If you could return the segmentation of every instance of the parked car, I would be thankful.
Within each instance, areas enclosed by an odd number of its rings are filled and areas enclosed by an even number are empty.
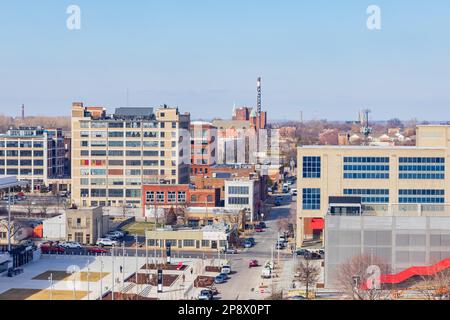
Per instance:
[[[59,244],[59,246],[64,248],[67,249],[80,249],[82,248],[81,244],[80,244],[77,242],[63,242]]]
[[[57,254],[64,253],[65,251],[65,249],[61,247],[57,246],[41,246],[41,252],[44,254]]]
[[[255,230],[256,233],[260,233],[264,232],[264,229],[259,227],[256,227]]]
[[[259,265],[257,260],[251,260],[249,263],[249,268],[258,267],[258,265]]]
[[[215,277],[214,282],[216,284],[221,284],[225,282],[226,280],[226,278],[221,274],[219,274],[219,275]]]
[[[266,223],[264,222],[259,222],[259,223],[258,227],[264,229],[268,228],[267,227]]]
[[[118,241],[107,238],[101,238],[97,240],[96,245],[101,247],[108,246],[115,246],[119,245],[119,243]]]
[[[245,241],[244,243],[244,247],[247,248],[252,248],[253,246],[253,244],[249,241]]]
[[[296,255],[299,256],[305,256],[303,255],[307,254],[308,251],[305,249],[299,249],[297,250],[296,251]]]
[[[293,196],[297,196],[297,189],[291,189],[290,194]]]
[[[88,248],[88,253],[93,254],[104,254],[109,252],[109,251],[104,249],[100,247],[93,247],[89,249]]]
[[[246,241],[250,241],[248,242],[252,243],[253,247],[256,243],[256,242],[255,238],[251,237],[249,238],[247,238]]]
[[[199,292],[198,300],[213,300],[213,294],[211,290],[205,289],[203,290],[201,290],[200,294]]]
[[[281,250],[286,248],[286,245],[284,243],[278,242],[277,243],[275,247],[276,250]]]
[[[236,249],[231,248],[227,248],[227,249],[222,251],[222,253],[231,254],[236,254],[238,253]]]
[[[224,280],[228,280],[230,277],[229,278],[228,273],[222,272],[221,272],[222,273],[218,274],[224,278]]]

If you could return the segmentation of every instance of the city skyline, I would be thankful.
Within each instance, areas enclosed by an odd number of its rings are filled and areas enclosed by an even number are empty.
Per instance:
[[[275,7],[269,3],[232,1],[223,4],[201,1],[187,4],[179,1],[163,2],[137,2],[133,7],[118,3],[76,1],[81,10],[81,29],[70,31],[66,26],[68,2],[54,3],[42,1],[38,4],[19,1],[2,5],[0,34],[4,40],[4,48],[0,53],[3,77],[0,83],[3,93],[0,97],[0,113],[11,116],[20,116],[20,106],[25,103],[27,115],[69,115],[71,102],[79,101],[107,107],[172,105],[192,113],[192,119],[228,118],[234,104],[253,107],[256,103],[256,77],[263,76],[263,107],[273,120],[297,120],[302,109],[304,120],[319,119],[340,120],[354,119],[358,109],[371,108],[376,119],[405,118],[397,115],[405,113],[418,120],[441,120],[450,99],[446,85],[450,69],[448,55],[450,47],[443,39],[449,23],[446,18],[450,10],[450,4],[437,0],[433,7],[415,3],[379,1],[374,3],[381,8],[382,30],[369,30],[366,25],[368,1],[350,1],[344,4],[330,4],[323,1],[287,1]]]

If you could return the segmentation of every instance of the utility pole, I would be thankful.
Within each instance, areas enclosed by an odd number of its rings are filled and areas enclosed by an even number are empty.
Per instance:
[[[103,254],[100,254],[100,300],[104,299],[103,298],[103,258],[102,260]]]
[[[136,233],[135,238],[135,255],[136,261],[135,259],[136,265],[136,271],[135,275],[136,285],[136,301],[138,298],[138,293],[139,295],[138,288],[138,236]]]
[[[122,245],[122,289],[124,288],[125,274],[125,242],[123,242]]]
[[[114,301],[115,295],[114,297],[115,285],[114,287],[115,283],[115,252],[114,252],[115,247],[113,244],[112,249],[112,300]]]
[[[8,252],[11,252],[11,187],[8,187],[8,228],[7,232],[8,240]]]
[[[89,265],[89,260],[88,260],[86,265],[87,269],[87,298],[89,302],[90,299],[90,292],[89,277],[90,270]]]
[[[54,300],[53,299],[53,274],[51,273],[49,278],[50,286],[50,301]]]

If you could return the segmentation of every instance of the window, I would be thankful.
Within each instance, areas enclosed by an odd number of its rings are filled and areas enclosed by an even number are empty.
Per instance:
[[[127,141],[126,144],[127,147],[139,147],[141,146],[141,142],[139,141]]]
[[[124,152],[123,154],[123,151],[109,150],[108,153],[109,156],[123,156]]]
[[[109,132],[108,135],[109,137],[114,138],[122,138],[124,137],[124,133],[119,131],[111,131],[113,132]]]
[[[152,191],[147,191],[146,194],[146,202],[149,203],[154,203],[155,199],[155,193]]]
[[[210,241],[208,240],[202,240],[201,245],[202,247],[206,247],[209,248],[210,246]]]
[[[124,127],[124,123],[122,122],[110,122],[109,124],[108,122],[108,127],[111,128],[122,128]]]
[[[249,198],[247,197],[229,197],[228,200],[228,204],[233,205],[248,205],[249,203]]]
[[[168,191],[168,201],[169,203],[173,203],[176,202],[176,192],[174,192],[170,191],[169,193]]]
[[[368,203],[378,203],[380,204],[385,203],[389,203],[389,190],[387,189],[344,189],[344,195],[357,196],[361,196],[362,202],[363,204]]]
[[[430,204],[445,203],[445,190],[427,189],[399,189],[399,203],[406,204],[404,203],[425,204]]]
[[[123,141],[109,141],[108,143],[109,147],[123,147],[124,145]]]
[[[303,188],[303,200],[302,202],[303,206],[303,210],[320,210],[320,200],[321,202],[320,193],[320,189],[305,188],[304,190]]]
[[[91,152],[91,156],[106,156],[106,151],[104,150],[92,150]]]
[[[91,189],[91,197],[106,197],[106,189]]]
[[[416,179],[420,180],[424,179],[433,180],[441,180],[445,179],[445,158],[436,158],[404,157],[399,159],[399,179]]]
[[[127,151],[126,152],[126,156],[135,157],[139,157],[141,156],[141,152],[139,151],[133,151],[129,150]]]
[[[178,202],[181,203],[185,203],[186,201],[186,192],[182,191],[178,192]]]
[[[157,202],[160,203],[164,203],[165,201],[165,193],[163,192],[158,191],[156,197],[157,195]]]
[[[109,189],[108,192],[109,197],[115,198],[114,197],[118,198],[119,197],[123,197],[124,193],[123,191],[125,190],[122,189]]]
[[[389,172],[390,168],[389,163],[389,157],[344,157],[344,179],[389,179]]]
[[[186,247],[194,247],[195,245],[195,240],[183,240],[183,246]]]
[[[126,192],[126,197],[131,198],[140,198],[141,194],[141,191],[138,189],[127,189]]]
[[[228,189],[228,193],[231,194],[239,194],[237,195],[244,194],[249,194],[249,187],[243,186],[230,186]]]
[[[321,176],[321,157],[314,157],[306,156],[308,157],[303,157],[303,178],[320,178]]]

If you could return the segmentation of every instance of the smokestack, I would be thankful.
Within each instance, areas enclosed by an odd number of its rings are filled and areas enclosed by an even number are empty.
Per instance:
[[[22,105],[21,112],[22,120],[26,119],[25,118],[25,107],[23,103]]]

